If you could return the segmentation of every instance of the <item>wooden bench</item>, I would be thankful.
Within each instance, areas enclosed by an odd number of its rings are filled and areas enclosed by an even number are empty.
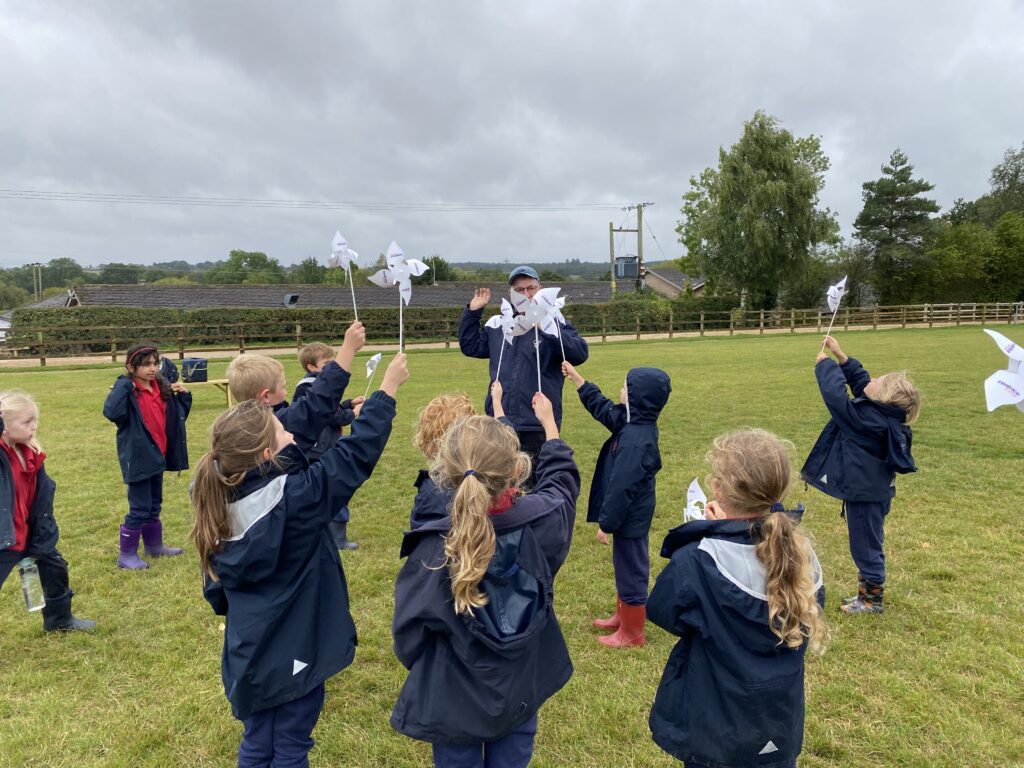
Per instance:
[[[192,391],[195,387],[212,386],[224,392],[226,397],[226,405],[229,409],[234,403],[228,384],[228,379],[212,379],[202,382],[186,382],[182,381],[183,386]]]

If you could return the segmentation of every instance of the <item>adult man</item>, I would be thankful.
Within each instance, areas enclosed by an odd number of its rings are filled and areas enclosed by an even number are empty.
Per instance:
[[[531,403],[537,388],[537,360],[534,331],[514,338],[502,355],[503,334],[501,329],[482,327],[481,316],[490,299],[490,288],[477,289],[462,315],[459,332],[460,349],[465,356],[489,360],[490,382],[498,375],[498,362],[501,357],[500,380],[504,391],[503,404],[506,417],[511,421],[520,439],[521,447],[535,460],[544,441],[544,430],[534,415]],[[539,348],[541,390],[552,402],[556,423],[561,426],[562,389],[564,378],[561,370],[562,350],[557,337],[540,333]],[[588,359],[589,347],[572,325],[568,323],[560,328],[566,361],[578,366]],[[531,299],[542,287],[535,270],[527,266],[518,266],[509,274],[509,284],[512,292]],[[486,414],[493,415],[489,389],[485,404]]]

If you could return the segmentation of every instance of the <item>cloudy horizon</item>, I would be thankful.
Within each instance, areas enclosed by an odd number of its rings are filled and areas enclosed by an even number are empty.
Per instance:
[[[222,261],[232,249],[262,251],[286,264],[326,256],[334,230],[341,229],[354,249],[373,258],[396,239],[410,256],[440,255],[452,262],[607,260],[609,224],[635,226],[624,206],[647,201],[644,249],[647,259],[676,258],[684,252],[674,231],[690,177],[718,163],[718,148],[731,146],[755,111],[762,108],[797,136],[818,135],[831,162],[820,202],[834,211],[846,236],[861,206],[861,184],[875,178],[895,147],[903,149],[944,210],[957,198],[973,199],[987,192],[990,169],[1024,140],[1024,102],[1007,83],[1024,82],[1024,3],[1008,0],[985,3],[713,3],[639,2],[630,3],[454,2],[446,4],[226,2],[42,4],[0,0],[0,91],[6,111],[0,130],[0,268],[67,256],[82,264]],[[635,237],[618,236],[617,253],[636,253]]]

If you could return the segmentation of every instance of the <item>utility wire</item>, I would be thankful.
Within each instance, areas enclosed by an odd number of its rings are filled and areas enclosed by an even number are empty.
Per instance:
[[[668,258],[665,254],[654,232],[651,228],[648,220],[645,218],[645,224],[652,238],[656,244],[663,258],[663,260],[667,260]]]

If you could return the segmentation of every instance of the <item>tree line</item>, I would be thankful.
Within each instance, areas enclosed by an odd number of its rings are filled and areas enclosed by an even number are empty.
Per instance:
[[[739,141],[727,150],[720,149],[718,166],[706,168],[685,193],[677,233],[687,252],[679,264],[685,272],[704,275],[712,292],[738,294],[750,308],[813,307],[822,303],[826,286],[848,274],[847,293],[852,305],[1024,300],[1024,147],[1008,150],[990,173],[990,190],[975,201],[959,199],[941,216],[938,203],[927,195],[935,186],[916,175],[907,154],[897,147],[881,167],[881,177],[862,183],[862,209],[854,221],[852,238],[841,239],[835,214],[818,203],[829,161],[817,136],[795,137],[766,112],[759,111],[745,125]]]

